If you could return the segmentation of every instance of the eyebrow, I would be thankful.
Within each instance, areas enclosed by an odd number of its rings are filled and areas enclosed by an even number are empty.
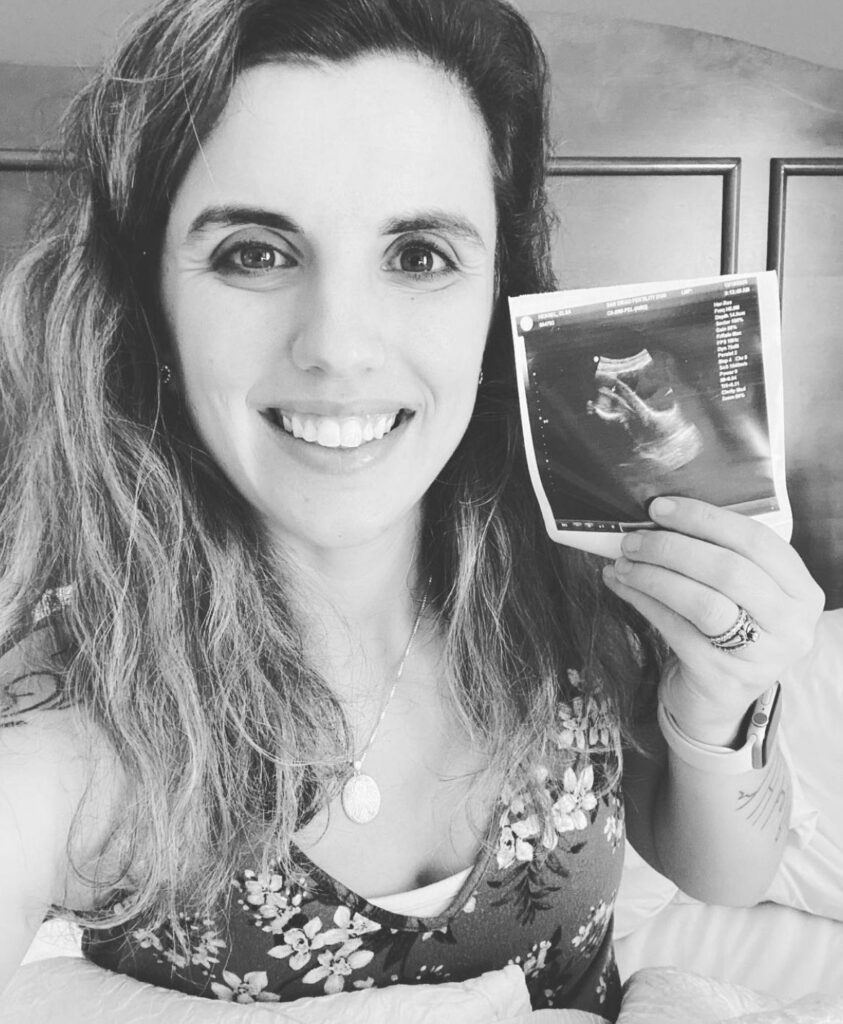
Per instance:
[[[441,210],[433,210],[401,218],[392,219],[383,224],[382,233],[386,235],[392,235],[408,233],[419,231],[441,231],[458,237],[484,248],[485,244],[477,228],[467,218]]]
[[[274,230],[303,234],[303,230],[294,219],[284,214],[258,207],[223,205],[206,208],[192,221],[185,239],[190,242],[210,230],[246,225],[258,225]],[[467,218],[441,210],[431,210],[389,219],[382,225],[381,233],[385,235],[397,235],[421,231],[441,231],[461,238],[482,248],[486,247],[478,230]]]
[[[257,225],[277,230],[301,234],[303,229],[291,218],[279,213],[256,207],[224,205],[205,208],[191,223],[186,236],[189,242],[206,231],[218,228],[234,227],[240,225]]]

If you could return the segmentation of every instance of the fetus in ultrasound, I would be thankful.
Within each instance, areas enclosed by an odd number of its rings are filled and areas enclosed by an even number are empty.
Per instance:
[[[677,470],[697,457],[703,448],[702,436],[695,424],[684,415],[671,383],[668,368],[657,364],[646,348],[634,355],[623,358],[598,357],[594,377],[598,398],[587,402],[588,413],[597,416],[607,424],[614,423],[623,429],[631,446],[631,458],[650,465],[652,470],[663,473]]]

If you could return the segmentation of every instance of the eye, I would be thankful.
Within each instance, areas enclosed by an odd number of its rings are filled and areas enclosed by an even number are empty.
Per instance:
[[[237,255],[243,268],[250,271],[263,271],[273,269],[277,266],[281,255],[277,249],[266,245],[250,244],[241,247]]]
[[[425,240],[411,240],[402,245],[390,261],[390,268],[415,279],[436,278],[449,274],[455,270],[455,261],[433,243]]]
[[[294,258],[276,246],[263,241],[253,240],[244,240],[223,249],[214,259],[214,269],[223,274],[250,276],[258,276],[274,271],[290,268],[296,265]]]
[[[437,265],[437,259],[440,264],[444,264],[444,260],[430,248],[420,245],[414,245],[404,249],[401,253],[399,259],[400,266],[403,271],[410,273],[431,273],[443,268]]]

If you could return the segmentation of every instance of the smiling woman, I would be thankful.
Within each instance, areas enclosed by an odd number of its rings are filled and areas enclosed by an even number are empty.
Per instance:
[[[456,448],[470,419],[494,300],[496,213],[488,139],[482,122],[463,87],[432,66],[407,57],[377,55],[338,65],[263,64],[244,73],[234,86],[225,113],[202,146],[202,160],[192,163],[172,204],[161,257],[161,292],[176,378],[203,446],[264,521],[271,538],[309,563],[322,549],[371,542],[398,549],[418,533],[421,499]]]
[[[614,1020],[621,996],[610,931],[626,826],[643,855],[690,893],[732,903],[758,898],[781,855],[790,783],[773,746],[757,770],[739,748],[745,710],[808,645],[820,604],[817,589],[792,551],[758,523],[688,500],[653,505],[660,530],[630,536],[614,568],[548,541],[530,497],[508,342],[506,296],[551,288],[544,186],[546,82],[543,55],[524,20],[502,0],[163,0],[73,105],[65,130],[72,168],[43,219],[41,239],[8,279],[4,302],[0,395],[11,432],[0,487],[0,894],[0,985],[48,911],[83,923],[89,960],[147,983],[222,1002],[276,1001],[349,989],[470,979],[513,962],[522,966],[533,1007],[577,1007]],[[711,643],[739,622],[753,627],[728,656]],[[747,809],[746,792],[763,793],[773,809],[760,824]],[[85,1020],[113,1021],[93,988]],[[656,687],[671,740],[669,751],[656,728]]]

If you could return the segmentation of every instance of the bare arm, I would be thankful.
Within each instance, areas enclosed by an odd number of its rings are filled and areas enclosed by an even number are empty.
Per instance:
[[[746,711],[810,647],[824,597],[793,549],[766,527],[750,518],[689,499],[672,499],[673,509],[656,521],[664,529],[631,535],[624,540],[624,556],[604,573],[608,587],[639,610],[660,630],[673,651],[659,685],[659,698],[683,733],[695,742],[727,749],[735,746]],[[765,768],[729,776],[689,764],[666,746],[654,722],[643,739],[652,756],[630,755],[625,776],[630,839],[644,858],[688,893],[709,902],[749,905],[763,897],[784,849],[791,800],[789,775],[779,754],[774,754]],[[728,630],[743,607],[758,625],[758,639],[733,652],[718,651],[707,639]]]
[[[74,808],[73,782],[63,764],[69,753],[65,737],[55,721],[31,723],[18,717],[13,725],[11,719],[19,710],[15,707],[5,715],[0,733],[0,906],[3,924],[0,930],[0,992],[19,963],[51,904],[62,898],[67,867],[65,850]]]
[[[711,775],[690,767],[668,751],[656,727],[650,731],[649,745],[655,756],[633,753],[625,755],[625,788],[629,839],[641,855],[657,870],[674,881],[685,892],[707,902],[731,905],[749,905],[762,898],[778,865],[786,842],[791,799],[789,770],[777,750],[766,768],[737,776]]]
[[[99,783],[103,790],[93,802],[93,814],[85,817],[87,827],[75,854],[82,860],[95,856],[100,838],[96,808],[109,806],[120,774],[98,771],[92,763],[92,747],[67,702],[58,676],[45,667],[54,651],[54,637],[48,628],[41,628],[0,656],[0,913],[0,993],[16,969],[50,906],[72,900],[76,909],[84,909],[91,895],[78,892],[70,883],[68,844],[72,824],[89,782]]]

